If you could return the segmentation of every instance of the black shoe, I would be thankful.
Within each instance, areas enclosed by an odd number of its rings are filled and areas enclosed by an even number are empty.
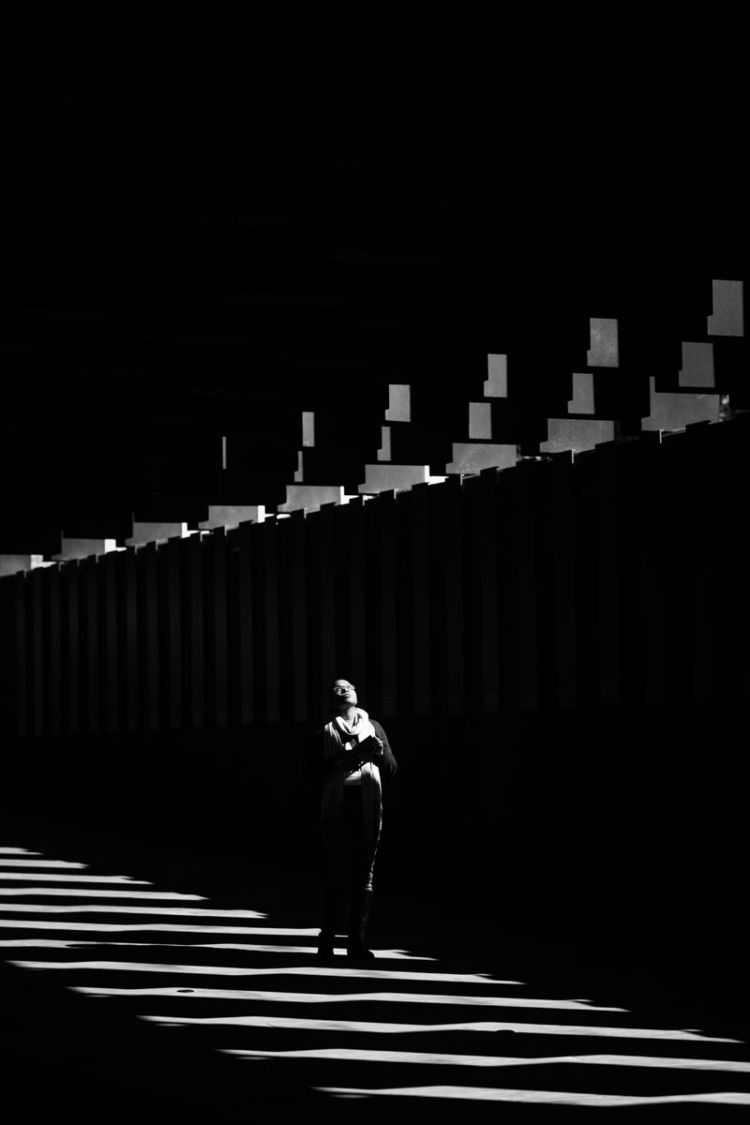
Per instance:
[[[347,957],[350,961],[363,962],[370,962],[375,960],[375,956],[373,952],[369,950],[362,940],[350,940],[347,946]]]

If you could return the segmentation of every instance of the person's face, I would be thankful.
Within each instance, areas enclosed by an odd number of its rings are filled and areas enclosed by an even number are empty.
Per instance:
[[[335,704],[340,706],[344,705],[348,706],[357,704],[357,696],[355,686],[345,679],[337,679],[334,683],[332,689],[332,696]]]

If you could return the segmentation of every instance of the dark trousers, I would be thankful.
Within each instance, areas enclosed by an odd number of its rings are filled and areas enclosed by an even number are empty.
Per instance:
[[[336,931],[339,903],[348,892],[349,908],[349,936],[362,935],[369,913],[372,894],[374,863],[379,839],[368,839],[363,828],[361,786],[344,786],[344,816],[334,821],[324,821],[322,826],[325,860],[321,931],[323,936],[332,939]]]

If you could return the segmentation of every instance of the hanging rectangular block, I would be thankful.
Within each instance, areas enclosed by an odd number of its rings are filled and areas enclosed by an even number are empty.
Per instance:
[[[314,412],[306,411],[302,411],[302,448],[315,446],[315,416]]]
[[[507,355],[501,354],[487,354],[487,367],[488,375],[483,387],[485,398],[504,398],[508,396],[507,381]]]
[[[389,462],[391,459],[391,426],[383,426],[381,429],[381,446],[377,454],[377,460],[380,462]]]
[[[713,388],[715,385],[713,344],[709,342],[682,342],[682,365],[679,374],[679,386],[684,387]]]
[[[490,403],[476,402],[469,402],[468,435],[471,440],[485,441],[490,442],[492,438],[492,412]]]
[[[31,555],[22,555],[0,554],[0,577],[7,576],[28,571],[31,569]]]
[[[133,520],[131,537],[125,540],[126,546],[139,546],[160,541],[173,537],[184,538],[188,536],[188,526],[186,522],[165,522],[137,521]]]
[[[651,376],[649,381],[650,389],[650,415],[642,420],[642,430],[647,431],[656,431],[660,430],[671,431],[682,429],[695,422],[704,421],[718,422],[719,418],[720,398],[718,394],[706,394],[682,392],[657,392],[655,384],[655,377]]]
[[[298,459],[297,468],[294,474],[294,483],[302,483],[304,478],[304,455],[301,449],[298,453]]]
[[[744,333],[744,287],[742,281],[730,280],[713,280],[712,284],[713,296],[713,314],[707,318],[707,334],[714,336],[727,336],[742,337]]]
[[[202,521],[198,524],[199,530],[212,530],[222,527],[228,530],[236,527],[245,522],[262,522],[265,517],[265,507],[261,505],[209,505],[209,519]]]
[[[365,482],[359,485],[359,492],[363,494],[389,491],[409,490],[414,484],[427,483],[429,478],[429,465],[398,465],[380,464],[365,464]]]
[[[614,422],[605,420],[571,419],[549,418],[548,423],[548,439],[539,445],[540,453],[551,453],[568,452],[577,453],[592,449],[597,445],[614,440]]]
[[[452,447],[453,455],[453,460],[445,465],[446,473],[477,474],[488,468],[495,468],[502,469],[514,466],[518,460],[518,448],[516,444],[477,443],[470,442],[466,443],[453,443]]]
[[[582,373],[573,373],[572,377],[573,385],[573,392],[572,397],[568,402],[568,410],[570,414],[595,414],[594,387],[594,377],[592,372],[584,372]]]
[[[407,422],[411,421],[411,385],[397,384],[390,384],[389,389],[389,406],[385,413],[385,420],[395,422],[400,421]]]
[[[615,367],[619,365],[618,320],[611,318],[590,318],[590,345],[587,355],[587,365],[591,367]]]
[[[346,500],[343,486],[335,485],[315,485],[295,484],[286,486],[286,502],[277,508],[278,513],[290,513],[298,510],[317,511],[323,504],[345,504]]]

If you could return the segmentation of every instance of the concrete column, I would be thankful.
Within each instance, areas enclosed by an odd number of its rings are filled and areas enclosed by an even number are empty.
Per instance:
[[[376,551],[375,569],[377,620],[372,626],[379,631],[379,674],[377,678],[380,686],[380,711],[385,719],[397,715],[398,703],[397,687],[402,672],[398,641],[396,539],[396,506],[399,501],[394,492],[381,495],[373,514]],[[374,654],[371,650],[368,656],[368,668],[373,669]]]
[[[83,659],[81,593],[81,581],[80,562],[72,561],[62,566],[63,624],[63,655],[65,675],[64,705],[65,727],[67,733],[74,736],[80,734],[82,727],[82,663]]]
[[[184,545],[178,537],[167,540],[160,552],[160,563],[164,571],[164,595],[166,662],[166,719],[168,727],[173,730],[181,728],[183,721],[183,640],[182,617],[183,595],[182,566],[184,555]]]
[[[29,587],[24,572],[18,572],[14,578],[15,596],[16,682],[17,721],[16,726],[18,737],[25,738],[29,733],[28,715],[29,703],[29,689],[28,616],[28,599]]]
[[[98,602],[99,584],[98,564],[95,555],[80,561],[81,589],[81,603],[83,614],[84,669],[83,686],[85,729],[90,734],[100,734],[101,718],[100,694],[101,688],[101,678],[99,632],[99,606]]]
[[[140,548],[138,557],[141,587],[140,618],[143,626],[140,631],[143,665],[145,676],[143,705],[146,731],[154,731],[160,729],[160,707],[163,687],[161,674],[159,645],[159,597],[157,567],[157,542],[150,542]]]
[[[439,490],[430,490],[433,503],[433,522],[437,532],[436,539],[442,542],[442,550],[439,554],[442,560],[443,581],[442,585],[444,633],[440,647],[443,653],[445,702],[448,715],[462,714],[465,698],[464,562],[463,557],[464,541],[462,524],[464,501],[460,478],[453,477]]]
[[[122,586],[124,642],[124,690],[123,701],[125,730],[129,733],[134,733],[140,728],[140,715],[141,687],[139,681],[140,662],[139,657],[138,572],[138,553],[133,549],[119,556],[122,573]]]
[[[192,727],[198,729],[203,727],[205,722],[205,660],[204,643],[205,639],[203,577],[203,554],[204,544],[199,536],[193,536],[185,546],[186,586],[189,631],[187,639],[188,660],[186,688],[189,702],[189,719]]]
[[[46,662],[48,678],[48,688],[46,704],[49,712],[48,721],[49,734],[60,735],[62,730],[62,657],[61,582],[60,567],[50,568],[45,586],[46,615],[47,619]]]
[[[536,710],[539,702],[538,649],[538,612],[536,571],[537,533],[537,474],[535,462],[525,462],[515,470],[512,483],[513,523],[515,538],[516,588],[517,592],[516,647],[518,662],[518,703],[522,710]]]
[[[618,492],[618,472],[617,447],[610,446],[587,456],[596,459],[592,462],[596,548],[596,591],[598,646],[599,700],[605,706],[613,706],[621,703],[622,663],[621,659],[622,637],[620,576],[620,531],[621,511]]]
[[[431,557],[429,541],[429,501],[426,487],[412,489],[408,495],[411,514],[411,587],[413,650],[414,712],[417,717],[426,717],[433,713],[432,704],[431,646],[433,642],[431,631],[430,578]]]
[[[349,635],[350,669],[349,674],[355,683],[367,684],[366,633],[366,597],[365,576],[366,572],[365,513],[365,505],[363,497],[353,498],[348,507],[340,512],[339,519],[343,529],[344,555],[348,578],[348,591],[347,614]]]
[[[214,723],[219,727],[225,727],[228,722],[228,654],[227,631],[227,557],[225,531],[221,528],[215,530],[204,545],[208,570],[208,611],[210,626],[208,638],[208,668],[211,679],[211,693],[214,705]]]
[[[289,607],[290,637],[291,646],[289,654],[293,695],[292,702],[292,712],[295,722],[308,722],[310,712],[308,670],[308,598],[307,547],[307,522],[303,511],[297,511],[282,527],[284,546],[288,561],[288,589],[286,593]]]
[[[338,655],[336,641],[337,620],[336,609],[336,565],[334,531],[335,508],[331,505],[323,505],[320,510],[317,519],[318,543],[318,587],[320,628],[319,639],[319,655],[321,674],[321,690],[326,691],[329,685],[339,674],[337,663]]]
[[[106,732],[115,735],[120,730],[121,680],[118,609],[120,593],[118,579],[118,567],[121,557],[120,552],[109,552],[100,561],[99,579],[103,589],[103,622],[104,644],[103,658],[104,676],[104,713]]]
[[[255,715],[255,659],[256,629],[253,590],[254,545],[256,540],[252,524],[245,524],[237,533],[238,557],[237,587],[239,646],[239,712],[242,725],[249,725],[253,723]]]
[[[637,656],[640,668],[643,697],[647,704],[661,703],[665,700],[667,683],[666,666],[667,623],[665,589],[666,580],[665,523],[666,495],[661,453],[658,443],[641,441],[638,446],[635,536],[640,548],[638,552],[641,614],[640,625],[641,646]]]
[[[482,703],[484,712],[493,713],[499,711],[499,638],[498,633],[499,619],[498,596],[499,563],[498,554],[498,479],[497,470],[489,469],[481,472],[478,483],[479,496],[475,514],[478,525],[474,539],[479,545],[479,572],[480,592],[478,622],[481,655]]]
[[[553,463],[544,478],[546,487],[549,491],[549,513],[548,533],[551,537],[552,569],[554,588],[553,597],[555,609],[555,661],[556,701],[561,708],[574,707],[578,701],[578,619],[577,614],[574,469],[573,461],[561,458]]]

